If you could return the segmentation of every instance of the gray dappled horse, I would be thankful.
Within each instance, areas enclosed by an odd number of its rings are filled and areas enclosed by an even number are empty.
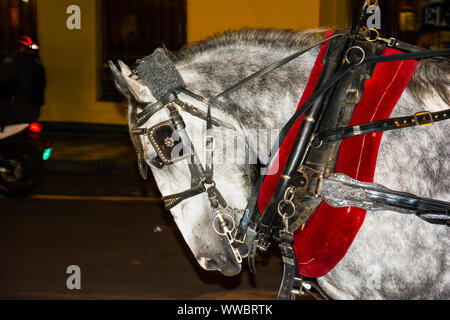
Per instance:
[[[429,224],[414,216],[385,211],[372,212],[368,211],[363,225],[347,254],[331,272],[317,280],[331,298],[345,299],[450,299],[450,230],[445,226]],[[300,32],[267,30],[243,30],[223,34],[187,47],[178,52],[169,54],[189,89],[209,99],[240,80],[270,64],[322,39],[321,30]],[[449,141],[450,121],[443,121],[431,126],[384,132],[379,151],[374,181],[392,189],[450,202],[450,145]],[[253,81],[219,100],[222,107],[213,106],[212,115],[230,125],[249,142],[256,141],[255,128],[280,129],[294,113],[320,48],[316,47],[279,69]],[[170,210],[184,238],[201,266],[207,270],[217,270],[229,276],[239,273],[241,269],[225,241],[212,228],[212,217],[205,193],[186,200]],[[448,108],[450,97],[450,63],[423,59],[390,117],[409,115],[422,110],[435,111]],[[254,166],[240,163],[214,163],[215,182],[230,207],[244,209],[258,173]],[[151,164],[156,154],[146,136],[140,136],[144,149],[145,158],[163,196],[190,189],[190,173],[184,161],[160,169]],[[129,99],[129,116],[145,104],[156,101],[146,86],[130,70],[126,65],[119,61],[120,70],[110,63],[118,89]],[[205,125],[203,120],[182,112],[188,132],[197,151],[202,149]],[[143,127],[149,127],[168,119],[167,112],[160,109]],[[216,145],[226,145],[225,128],[215,128]],[[207,106],[182,93],[179,98],[205,111]],[[253,143],[248,143],[249,152],[255,152]],[[262,164],[268,160],[260,158]]]

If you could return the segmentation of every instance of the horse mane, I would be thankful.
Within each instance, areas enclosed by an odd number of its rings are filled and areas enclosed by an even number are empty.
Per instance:
[[[411,93],[418,102],[425,105],[425,98],[433,91],[448,105],[450,105],[450,61],[441,61],[433,59],[426,59],[421,61],[420,61],[408,85]]]
[[[278,49],[284,49],[291,50],[309,46],[319,41],[322,37],[326,29],[317,29],[300,31],[296,31],[289,29],[262,29],[246,28],[244,29],[220,33],[201,41],[191,45],[187,45],[177,52],[170,52],[169,55],[175,63],[181,61],[188,62],[193,60],[208,51],[221,47],[241,45],[256,46],[263,46]],[[415,72],[408,85],[408,88],[415,99],[420,103],[425,105],[424,98],[434,91],[446,104],[450,104],[450,62],[431,59],[423,59],[418,65]]]
[[[314,30],[296,31],[288,29],[262,29],[246,28],[241,30],[231,31],[231,30],[220,33],[191,45],[187,45],[177,52],[171,52],[171,57],[174,62],[183,61],[188,61],[193,60],[207,51],[222,47],[239,45],[256,46],[262,46],[279,49],[297,49],[311,45],[315,43],[322,38],[321,34],[326,30],[318,29]]]

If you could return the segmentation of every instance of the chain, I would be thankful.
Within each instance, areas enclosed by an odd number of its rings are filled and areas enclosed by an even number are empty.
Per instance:
[[[288,232],[289,230],[288,220],[294,216],[296,208],[294,203],[293,200],[296,192],[296,188],[292,186],[289,186],[285,191],[283,199],[279,201],[277,208],[278,213],[282,219],[285,231]],[[290,207],[291,211],[290,213],[287,209]]]
[[[233,245],[234,241],[234,237],[232,233],[235,228],[235,221],[233,217],[233,209],[230,209],[220,193],[216,188],[213,180],[212,186],[208,188],[207,192],[210,203],[212,210],[216,215],[212,223],[214,231],[218,234],[225,237],[238,263],[242,263],[242,258],[239,252]],[[226,220],[225,217],[227,217],[230,222],[229,224]],[[231,225],[231,230],[229,226],[229,225]],[[215,226],[218,224],[218,227]]]

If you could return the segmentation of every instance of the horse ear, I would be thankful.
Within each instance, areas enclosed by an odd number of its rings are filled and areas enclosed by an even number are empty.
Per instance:
[[[112,61],[108,60],[108,63],[111,71],[114,77],[114,82],[116,86],[116,87],[122,95],[129,99],[131,98],[131,94],[128,88],[128,86],[121,73]]]
[[[129,90],[135,99],[140,103],[149,103],[154,100],[154,99],[149,88],[138,80],[133,79],[127,76],[123,76],[127,84]]]
[[[119,67],[121,68],[121,73],[122,77],[125,81],[128,89],[135,99],[140,103],[148,103],[152,101],[153,97],[149,88],[138,80],[133,79],[131,76],[132,72],[128,66],[120,60],[118,60]]]
[[[129,77],[131,73],[132,73],[130,69],[122,60],[118,60],[118,63],[123,76],[125,76]]]

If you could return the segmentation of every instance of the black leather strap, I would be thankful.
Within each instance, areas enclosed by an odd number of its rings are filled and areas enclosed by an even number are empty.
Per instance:
[[[333,75],[327,82],[314,90],[314,92],[308,100],[300,107],[283,127],[280,132],[278,139],[279,142],[272,149],[270,154],[275,155],[277,152],[277,146],[281,145],[281,144],[294,124],[312,105],[317,98],[323,94],[338,81],[348,72],[356,67],[356,64],[352,65],[349,65]],[[418,52],[381,56],[376,56],[365,59],[362,63],[375,63],[413,59],[428,58],[438,56],[450,56],[450,48],[445,50],[428,50],[424,52]]]
[[[312,144],[316,146],[323,142],[330,142],[354,136],[377,132],[380,132],[416,126],[424,126],[433,124],[435,122],[450,119],[450,109],[446,109],[441,111],[432,113],[427,111],[419,112],[414,115],[410,116],[392,118],[363,124],[354,126],[349,126],[325,131],[318,134],[314,139]]]
[[[261,175],[254,186],[243,215],[237,229],[235,236],[235,241],[239,243],[243,243],[244,242],[247,231],[248,228],[253,221],[259,219],[259,215],[257,216],[259,212],[257,208],[257,202],[259,195],[260,190],[265,176]]]
[[[297,263],[293,246],[293,234],[285,231],[280,231],[280,243],[279,245],[281,252],[283,263],[283,276],[277,298],[277,300],[289,300],[292,294],[292,290],[294,285],[295,276],[297,275]]]
[[[213,184],[213,155],[215,144],[213,133],[213,125],[211,113],[211,104],[209,103],[208,105],[206,123],[207,121],[207,130],[206,134],[207,134],[205,143],[206,157],[205,169],[206,175],[205,174],[206,180],[204,181],[208,184]]]
[[[160,101],[158,101],[154,103],[150,103],[145,106],[143,111],[142,111],[136,115],[136,126],[139,127],[146,123],[157,111],[161,110],[164,106],[164,104]]]
[[[202,193],[206,191],[204,186],[202,184],[195,187],[180,193],[174,194],[167,196],[162,197],[162,199],[164,203],[167,210],[169,210],[174,207],[182,201]]]
[[[378,63],[395,61],[415,59],[433,58],[438,57],[446,57],[450,56],[450,49],[445,49],[441,50],[427,50],[416,52],[410,52],[406,53],[389,55],[379,56],[375,56],[366,58],[363,63]]]
[[[388,42],[388,46],[406,52],[422,52],[427,50],[428,49],[421,48],[416,46],[399,40],[394,38],[391,38],[389,44]],[[434,57],[435,59],[442,60],[449,60],[449,58],[447,57]]]

